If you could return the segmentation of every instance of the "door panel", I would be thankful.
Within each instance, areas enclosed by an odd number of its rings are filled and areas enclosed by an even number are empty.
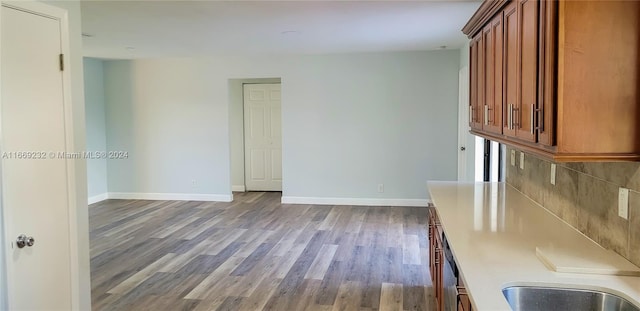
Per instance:
[[[265,123],[266,118],[265,113],[265,109],[259,106],[255,106],[251,105],[250,108],[250,118],[252,122],[249,124],[250,128],[250,139],[264,139],[267,135],[265,132]]]
[[[275,101],[280,101],[281,99],[281,90],[277,89],[271,89],[270,92],[270,100]]]
[[[488,25],[484,28],[482,33],[484,45],[484,61],[485,69],[483,78],[484,82],[484,97],[482,111],[483,129],[486,131],[492,131],[491,120],[490,115],[494,100],[494,64],[495,60],[494,55],[494,36],[491,25]]]
[[[69,206],[69,194],[67,168],[67,159],[57,159],[49,153],[66,152],[65,127],[65,110],[63,96],[63,77],[58,64],[61,51],[61,28],[58,20],[2,6],[1,84],[2,94],[0,110],[2,129],[2,200],[6,230],[6,237],[10,242],[7,261],[9,306],[11,310],[71,310]],[[14,241],[21,233],[35,238],[35,245],[19,248]]]
[[[282,191],[281,137],[281,91],[280,84],[245,84],[244,89],[245,127],[245,186],[248,191]]]
[[[482,32],[473,38],[471,43],[470,58],[471,64],[470,62],[472,76],[471,77],[471,86],[470,109],[470,125],[472,129],[482,130],[483,126],[483,121],[484,93],[484,49]]]
[[[275,181],[282,181],[282,155],[281,150],[272,150],[271,153],[271,164],[273,169],[272,170],[272,179]]]
[[[483,129],[483,113],[485,102],[485,83],[486,79],[485,62],[485,43],[482,34],[479,34],[478,43],[478,51],[477,66],[476,68],[478,73],[477,86],[477,99],[475,111],[475,116],[476,120],[474,124],[477,129]]]
[[[483,130],[489,132],[500,134],[502,133],[502,82],[502,55],[503,43],[502,14],[498,14],[483,30],[483,38],[485,61],[484,66],[485,70],[484,81],[485,97],[483,111]]]
[[[518,99],[518,54],[518,34],[517,7],[515,2],[511,2],[504,10],[504,64],[503,95],[504,93],[503,118],[502,122],[503,126],[503,133],[508,136],[515,137],[515,128],[514,111],[517,107]]]
[[[541,117],[536,120],[538,126],[538,142],[549,147],[555,145],[555,137],[552,124],[554,114],[555,98],[555,67],[556,40],[557,18],[556,20],[558,3],[543,0],[540,4],[540,24],[541,26],[539,36],[539,56],[538,60],[539,72],[538,81],[539,85],[538,102],[538,111],[536,115]]]
[[[278,140],[279,142],[281,135],[281,109],[278,107],[271,107],[270,124],[270,131],[271,137],[274,141]]]
[[[536,142],[535,127],[535,112],[537,105],[537,95],[538,91],[537,86],[538,54],[538,2],[534,0],[518,0],[518,12],[520,24],[519,40],[521,60],[519,77],[521,77],[519,97],[519,106],[516,114],[517,118],[517,127],[516,136],[521,139],[533,142]]]
[[[469,125],[472,129],[476,128],[475,123],[475,110],[477,106],[477,82],[478,78],[477,63],[478,47],[477,42],[477,38],[473,38],[470,44],[470,79],[469,108],[468,110],[469,114]]]
[[[251,155],[251,166],[250,164],[251,179],[255,181],[264,181],[266,178],[266,154],[264,150],[254,149],[250,151]]]

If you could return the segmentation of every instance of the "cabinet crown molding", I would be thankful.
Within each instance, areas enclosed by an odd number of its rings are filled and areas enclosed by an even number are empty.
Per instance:
[[[503,8],[506,3],[511,0],[485,0],[479,8],[474,14],[471,18],[462,29],[462,32],[466,35],[471,39],[476,33],[480,31],[487,22],[499,11]]]

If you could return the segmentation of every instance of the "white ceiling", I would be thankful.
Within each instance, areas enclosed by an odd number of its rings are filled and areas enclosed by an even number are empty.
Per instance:
[[[104,58],[146,58],[196,56],[225,54],[298,53],[308,54],[386,51],[432,50],[445,46],[449,48],[460,48],[467,39],[460,30],[479,6],[479,1],[237,1],[82,1],[82,31],[92,37],[83,37],[84,56]]]

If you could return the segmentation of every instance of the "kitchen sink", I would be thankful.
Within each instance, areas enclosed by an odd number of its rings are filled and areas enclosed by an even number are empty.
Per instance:
[[[530,286],[511,286],[503,289],[503,293],[512,310],[517,311],[530,311],[569,310],[592,311],[640,311],[640,308],[622,297],[612,294],[595,290]]]

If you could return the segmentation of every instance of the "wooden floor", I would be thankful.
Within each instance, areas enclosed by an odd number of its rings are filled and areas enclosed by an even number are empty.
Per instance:
[[[339,310],[433,310],[433,297],[428,267],[426,208],[280,205],[281,193],[235,193],[233,203],[207,202],[118,200],[108,200],[90,206],[91,265],[92,297],[93,310]]]

